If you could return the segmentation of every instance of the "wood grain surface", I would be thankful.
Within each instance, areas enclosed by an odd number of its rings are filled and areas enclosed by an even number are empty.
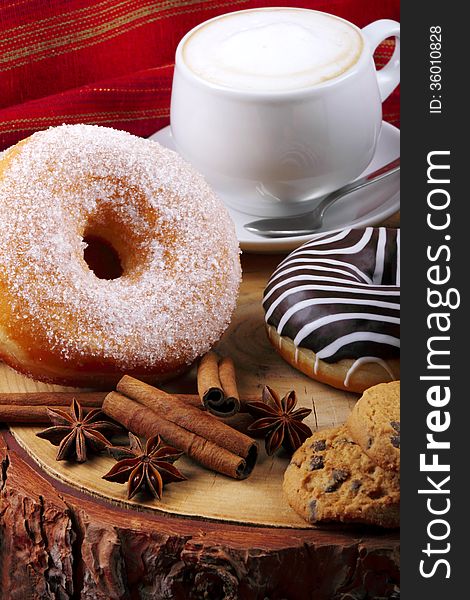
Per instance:
[[[140,496],[128,501],[126,486],[102,480],[102,475],[108,472],[115,463],[113,458],[103,455],[95,457],[83,464],[78,464],[55,460],[57,449],[46,440],[40,439],[35,434],[45,427],[15,426],[10,429],[18,442],[39,465],[50,474],[83,491],[129,506],[187,516],[196,516],[240,523],[288,527],[310,527],[307,523],[290,508],[282,494],[282,479],[289,460],[286,456],[267,457],[262,444],[259,461],[252,474],[247,480],[237,481],[204,469],[185,457],[177,463],[188,481],[167,486],[162,501],[148,500]],[[269,343],[265,331],[261,299],[266,280],[282,257],[276,255],[244,260],[244,274],[237,308],[229,328],[215,349],[223,356],[231,356],[235,362],[240,395],[260,393],[263,385],[268,384],[282,395],[293,389],[297,392],[299,405],[311,408],[312,412],[305,422],[314,430],[344,423],[357,397],[312,380],[285,363]],[[4,365],[0,365],[0,392],[15,391],[27,388],[36,391],[44,391],[50,387],[24,378]],[[184,378],[184,387],[192,386],[195,390],[194,370]],[[171,387],[178,388],[178,380]]]

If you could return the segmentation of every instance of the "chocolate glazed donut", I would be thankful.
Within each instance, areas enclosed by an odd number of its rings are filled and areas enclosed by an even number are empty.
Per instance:
[[[348,229],[319,236],[292,252],[279,266],[271,277],[265,290],[263,302],[269,339],[284,358],[294,366],[311,377],[344,390],[360,392],[378,383],[399,379],[400,312],[400,231],[396,229],[376,228],[369,227],[362,229]]]

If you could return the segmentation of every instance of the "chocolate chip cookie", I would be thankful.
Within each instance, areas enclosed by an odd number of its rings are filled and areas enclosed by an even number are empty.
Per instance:
[[[308,439],[294,454],[284,476],[284,492],[292,508],[310,523],[337,521],[348,523],[364,523],[391,528],[399,526],[399,507],[400,497],[398,472],[384,470],[373,462],[352,439],[347,427],[343,426],[318,432]]]
[[[400,381],[380,384],[366,390],[356,404],[347,422],[348,427],[352,437],[362,448],[367,455],[377,464],[385,469],[392,469],[398,471],[400,467]]]

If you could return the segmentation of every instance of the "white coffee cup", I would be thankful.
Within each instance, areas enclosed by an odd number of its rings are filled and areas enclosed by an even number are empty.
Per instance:
[[[367,166],[373,157],[382,121],[382,102],[399,84],[399,23],[389,20],[378,20],[361,30],[349,22],[334,16],[306,9],[266,8],[229,13],[202,23],[189,32],[178,45],[171,103],[171,130],[177,150],[203,174],[228,204],[241,211],[258,216],[284,215],[305,212],[320,197],[357,177]],[[372,53],[382,41],[393,35],[396,39],[395,51],[389,63],[378,72],[375,67]],[[310,62],[307,51],[311,46],[316,52]],[[275,42],[277,35],[285,42],[285,48]]]

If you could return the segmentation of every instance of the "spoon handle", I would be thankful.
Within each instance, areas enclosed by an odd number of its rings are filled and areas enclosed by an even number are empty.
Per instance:
[[[288,237],[302,235],[307,235],[321,229],[324,214],[329,207],[336,201],[344,196],[388,177],[400,169],[400,158],[397,158],[386,165],[332,192],[323,198],[319,204],[312,210],[306,213],[289,217],[281,217],[266,219],[261,219],[248,223],[244,225],[245,229],[260,236],[269,237]]]
[[[332,192],[325,197],[314,211],[320,219],[322,219],[327,209],[335,202],[347,194],[365,187],[373,183],[375,183],[391,175],[400,169],[400,158],[398,158],[393,161],[374,171]]]

